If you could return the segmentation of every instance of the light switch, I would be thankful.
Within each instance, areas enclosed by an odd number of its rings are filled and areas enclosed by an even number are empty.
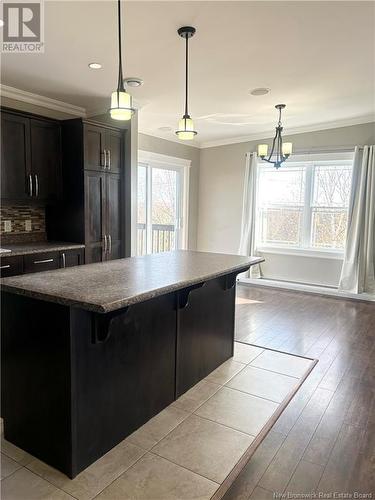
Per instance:
[[[25,223],[25,231],[32,231],[32,221],[30,220],[26,220]]]
[[[12,228],[12,224],[11,220],[5,220],[4,223],[4,232],[11,232]]]

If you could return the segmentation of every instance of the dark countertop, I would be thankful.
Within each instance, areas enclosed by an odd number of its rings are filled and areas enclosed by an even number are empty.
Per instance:
[[[11,250],[11,252],[0,253],[0,256],[3,258],[12,256],[32,254],[36,253],[54,251],[60,251],[72,249],[84,248],[86,245],[74,243],[64,242],[42,241],[44,242],[27,243],[23,243],[5,244],[0,248]]]
[[[264,260],[264,258],[189,251],[174,251],[138,257],[129,258],[50,271],[1,279],[1,286],[2,290],[35,298],[70,306],[75,306],[88,310],[101,313],[109,312],[210,279],[234,272],[243,272],[251,266]]]

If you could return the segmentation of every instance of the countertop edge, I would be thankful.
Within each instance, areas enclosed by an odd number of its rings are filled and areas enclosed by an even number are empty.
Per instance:
[[[225,275],[234,273],[239,274],[246,271],[252,266],[264,261],[264,258],[260,257],[255,260],[246,264],[240,264],[231,268],[218,272],[200,276],[199,278],[188,280],[148,291],[143,292],[143,293],[103,305],[76,300],[59,296],[59,297],[45,293],[25,289],[1,283],[1,291],[11,293],[66,306],[73,307],[97,313],[104,314],[108,313],[163,295],[177,291],[195,284],[217,278]]]
[[[35,248],[27,250],[28,249],[20,250],[12,250],[9,252],[0,253],[1,259],[11,257],[28,255],[41,253],[59,251],[79,249],[84,249],[86,245],[82,244],[76,244],[70,243],[72,244],[63,244],[59,245],[59,244],[47,246],[39,248]],[[6,245],[3,247],[6,248]],[[11,246],[13,245],[8,245]]]

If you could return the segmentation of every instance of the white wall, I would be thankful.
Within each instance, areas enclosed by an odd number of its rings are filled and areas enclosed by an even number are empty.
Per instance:
[[[189,180],[189,220],[188,243],[189,249],[195,250],[197,245],[198,210],[198,191],[199,177],[200,151],[198,148],[178,143],[139,133],[138,138],[138,149],[176,157],[191,160],[191,164]]]
[[[237,253],[239,245],[242,210],[242,202],[245,161],[246,152],[255,151],[258,143],[271,143],[267,139],[202,149],[200,159],[199,187],[198,232],[197,249],[203,251],[230,253]],[[265,254],[266,263],[261,266],[265,278],[335,286],[338,282],[341,268],[341,260],[273,254]],[[375,144],[375,122],[353,126],[287,136],[285,140],[291,141],[295,151],[302,150],[314,151],[323,148],[353,147],[357,145]]]

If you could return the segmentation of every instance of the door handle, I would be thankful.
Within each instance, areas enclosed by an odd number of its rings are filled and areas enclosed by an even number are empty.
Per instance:
[[[54,259],[46,259],[42,260],[38,260],[33,262],[35,264],[37,264],[50,263],[54,261]]]
[[[108,253],[107,252],[108,245],[107,242],[107,235],[104,235],[104,254]]]
[[[104,149],[100,154],[101,159],[100,160],[100,166],[104,168],[105,170],[106,166],[106,153]]]
[[[65,253],[62,253],[62,267],[65,268],[66,268],[66,258]]]
[[[35,196],[38,197],[39,193],[39,186],[38,175],[36,174],[34,174],[35,182]]]
[[[109,247],[108,253],[111,254],[112,252],[112,242],[111,235],[108,235]]]
[[[33,190],[32,175],[30,174],[28,175],[29,183],[29,196],[32,197],[33,195]]]
[[[0,269],[9,269],[11,267],[8,263],[8,265],[4,265],[0,266]]]
[[[107,150],[108,160],[108,170],[112,169],[111,168],[111,157],[110,150]]]

